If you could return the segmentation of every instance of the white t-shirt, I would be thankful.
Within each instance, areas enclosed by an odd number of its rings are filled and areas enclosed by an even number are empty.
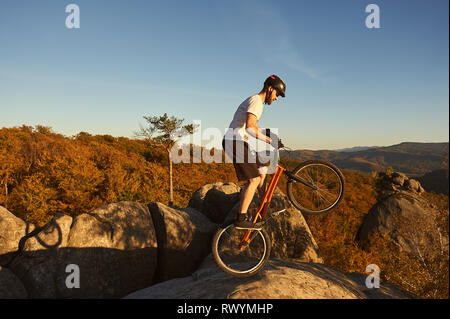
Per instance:
[[[246,130],[247,113],[251,113],[255,115],[258,121],[262,114],[264,105],[262,100],[258,94],[255,95],[251,96],[242,102],[235,113],[232,121],[225,135],[225,139],[234,139],[239,140],[248,141],[248,134]]]

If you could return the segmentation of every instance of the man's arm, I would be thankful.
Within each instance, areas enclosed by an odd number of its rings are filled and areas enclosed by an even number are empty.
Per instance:
[[[258,122],[257,118],[254,114],[250,113],[247,113],[247,117],[246,126],[247,132],[256,138],[266,142],[266,143],[270,144],[272,141],[270,138],[263,134],[260,128],[258,127],[257,122]]]

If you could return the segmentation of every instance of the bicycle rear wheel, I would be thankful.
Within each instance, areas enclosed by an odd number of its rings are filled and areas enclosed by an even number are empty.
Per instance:
[[[221,270],[230,275],[241,278],[251,277],[259,272],[263,267],[267,261],[270,255],[271,243],[269,236],[264,229],[251,231],[247,230],[237,229],[231,224],[219,229],[214,236],[212,244],[212,251],[214,259]],[[248,237],[247,241],[242,241],[244,237]]]
[[[287,193],[288,197],[294,206],[302,212],[309,214],[318,215],[329,212],[339,204],[343,197],[345,184],[343,175],[338,168],[329,162],[318,160],[312,160],[299,164],[292,172],[293,175],[304,179],[314,185],[318,189],[314,189],[294,179],[289,179],[287,186]]]

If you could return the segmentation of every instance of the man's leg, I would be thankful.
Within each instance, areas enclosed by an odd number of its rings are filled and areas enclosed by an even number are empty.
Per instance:
[[[247,213],[247,211],[251,203],[255,193],[259,186],[260,182],[260,176],[250,179],[246,185],[244,190],[242,194],[239,213],[235,224],[236,228],[241,229],[258,229],[262,226],[260,222],[255,224],[254,225]]]
[[[252,201],[255,193],[260,184],[261,178],[254,155],[244,141],[242,145],[243,152],[238,152],[236,149],[236,155],[233,162],[237,174],[238,180],[247,180],[247,183],[242,192],[239,210],[236,222],[235,223],[236,228],[241,229],[256,229],[263,226],[259,223],[253,224],[250,217],[247,212]],[[241,154],[241,157],[237,156]]]
[[[249,207],[251,203],[256,190],[259,186],[260,182],[260,176],[250,179],[246,185],[242,195],[240,208],[239,213],[242,214],[246,214]]]
[[[258,193],[260,201],[261,202],[263,201],[266,190],[265,185],[265,180],[266,174],[261,174],[260,177],[260,181],[258,187]]]

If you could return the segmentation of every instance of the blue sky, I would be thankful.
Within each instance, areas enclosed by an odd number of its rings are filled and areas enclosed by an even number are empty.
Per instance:
[[[261,127],[278,128],[283,143],[297,149],[333,149],[356,146],[391,145],[407,141],[422,142],[449,142],[448,26],[448,0],[303,1],[229,0],[225,1],[203,0],[184,1],[104,0],[43,1],[1,0],[0,5],[0,127],[39,125],[51,126],[54,131],[70,136],[82,131],[91,133],[131,137],[145,121],[143,116],[168,114],[183,118],[188,122],[201,119],[202,129],[216,127],[224,131],[238,106],[245,98],[260,91],[265,78],[271,74],[279,74],[287,83],[286,97],[266,107],[259,123]],[[80,29],[67,29],[65,23],[66,17],[65,6],[72,2],[80,7]],[[374,3],[380,7],[380,29],[366,29],[366,5]]]

